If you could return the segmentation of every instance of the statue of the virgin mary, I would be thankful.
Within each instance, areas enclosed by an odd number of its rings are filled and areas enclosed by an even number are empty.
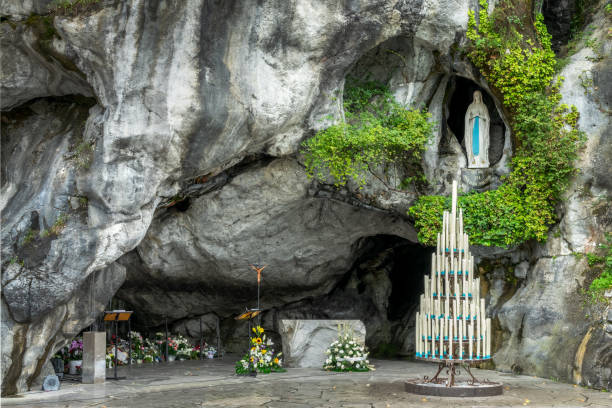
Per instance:
[[[480,91],[475,91],[473,95],[473,101],[468,107],[465,118],[465,130],[464,137],[467,154],[468,164],[468,168],[489,168],[488,150],[489,146],[489,137],[490,119],[488,110],[482,99],[482,95]]]

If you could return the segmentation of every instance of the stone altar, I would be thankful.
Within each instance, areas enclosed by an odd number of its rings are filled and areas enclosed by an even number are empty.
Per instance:
[[[292,320],[284,319],[279,321],[279,330],[282,340],[283,353],[286,367],[319,368],[323,366],[326,356],[325,352],[332,342],[336,340],[338,336],[338,325],[342,323],[351,325],[354,331],[355,338],[364,345],[365,343],[366,328],[362,321],[358,320],[301,320],[303,319]]]

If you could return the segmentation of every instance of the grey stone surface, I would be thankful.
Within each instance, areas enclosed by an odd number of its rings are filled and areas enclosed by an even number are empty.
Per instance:
[[[0,74],[2,78],[0,85],[0,91],[2,95],[0,106],[2,110],[14,108],[34,98],[41,97],[78,94],[90,97],[94,96],[91,88],[83,76],[66,56],[66,43],[56,35],[51,35],[51,39],[46,39],[48,27],[40,20],[34,20],[33,24],[17,23],[10,24],[6,23],[0,24],[0,43],[4,57],[0,63]]]
[[[55,0],[0,0],[0,16],[9,16],[12,18],[23,19],[33,14],[46,14],[49,10],[49,5]]]
[[[130,369],[119,367],[119,375],[126,375],[130,377],[112,387],[107,384],[84,384],[63,382],[61,390],[51,393],[36,391],[25,393],[19,398],[2,398],[2,406],[13,407],[42,406],[46,408],[80,408],[84,406],[129,407],[135,408],[200,406],[205,407],[365,407],[385,408],[390,407],[473,407],[477,406],[496,407],[584,407],[608,407],[612,399],[609,393],[565,384],[546,378],[509,374],[488,370],[472,369],[477,378],[485,378],[505,385],[502,396],[479,398],[460,398],[434,397],[411,394],[404,391],[404,382],[408,379],[434,375],[437,365],[404,361],[373,360],[376,370],[366,373],[342,373],[326,372],[320,369],[290,369],[285,373],[277,373],[250,378],[238,377],[233,374],[234,362],[239,356],[232,356],[223,360],[187,361],[170,364],[144,364]],[[462,372],[459,377],[462,381],[468,377]]]
[[[352,328],[356,341],[365,346],[366,330],[365,325],[360,320],[307,320],[301,319],[295,320],[281,319],[279,322],[279,329],[282,340],[282,344],[285,363],[288,367],[311,368],[321,368],[327,356],[325,352],[328,348],[338,337],[339,329],[339,324],[347,325]]]

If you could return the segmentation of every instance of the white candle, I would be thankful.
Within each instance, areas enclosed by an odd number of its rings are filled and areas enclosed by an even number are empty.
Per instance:
[[[479,317],[476,321],[477,326],[476,328],[478,332],[476,335],[476,354],[477,358],[480,358],[481,356],[481,349],[480,330],[480,319]]]
[[[456,218],[457,204],[457,181],[453,179],[452,186],[452,207],[451,205],[453,218],[454,219]]]
[[[445,211],[443,212],[442,231],[442,253],[445,253],[445,249],[447,246],[447,212]]]
[[[455,336],[458,336],[457,324],[458,308],[457,301],[458,300],[454,299],[453,308],[453,318],[452,316],[453,324],[453,331]]]
[[[420,356],[420,344],[421,340],[419,335],[420,331],[419,312],[416,313],[415,326],[415,347],[416,357]]]
[[[453,359],[453,325],[449,320],[449,344],[448,342],[449,348],[449,358],[452,359]]]
[[[445,319],[440,319],[440,337],[439,341],[440,341],[439,345],[440,353],[440,358],[443,359],[444,357],[444,349],[443,344],[444,346]]]
[[[434,259],[436,267],[436,287],[438,295],[438,297],[440,297],[442,292],[442,289],[440,285],[441,281],[441,278],[440,273],[441,273],[438,263],[437,265],[438,260],[438,256],[437,255]]]
[[[469,327],[468,333],[469,349],[469,359],[472,360],[473,358],[473,325],[471,324],[467,327]]]
[[[456,276],[454,278],[454,294],[455,298],[457,298],[461,295],[459,291],[458,280]]]
[[[487,357],[490,357],[491,353],[491,319],[489,318],[488,317],[486,321],[487,327]]]
[[[445,318],[448,319],[449,315],[449,304],[448,291],[447,289],[447,294],[445,298],[444,297],[445,313]]]
[[[459,231],[458,235],[461,239],[461,249],[465,250],[466,249],[463,244],[464,244],[463,240],[464,232],[463,219],[463,215],[462,208],[460,208],[459,211]]]
[[[444,260],[445,280],[445,293],[448,299],[448,296],[449,298],[451,294],[449,278],[449,273],[448,262],[445,257]]]
[[[461,360],[463,357],[463,333],[462,324],[459,324],[459,337],[458,354],[458,358]]]
[[[436,332],[437,330],[436,321],[435,319],[431,319],[432,327],[432,340],[431,344],[432,348],[432,358],[435,358],[436,356]]]
[[[428,320],[427,315],[423,315],[422,318],[423,329],[424,343],[424,351],[423,349],[424,356],[426,359],[428,352],[428,340],[427,342],[428,336],[428,327],[429,327],[427,323]]]

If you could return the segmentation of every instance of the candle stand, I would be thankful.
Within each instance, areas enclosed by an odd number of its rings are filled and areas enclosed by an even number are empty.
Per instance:
[[[474,397],[500,395],[503,385],[486,380],[478,380],[471,372],[470,365],[490,360],[491,319],[486,317],[485,300],[480,298],[480,279],[474,277],[474,259],[469,250],[469,238],[463,228],[463,213],[461,209],[457,213],[457,182],[453,180],[452,193],[452,209],[443,213],[442,232],[438,234],[436,250],[432,257],[431,274],[424,277],[424,292],[420,298],[420,307],[415,320],[416,335],[415,348],[415,359],[439,364],[438,369],[433,377],[425,376],[421,379],[408,380],[405,384],[406,391],[421,395]],[[460,372],[459,366],[463,368],[470,378],[466,381],[460,381],[456,378]],[[447,376],[440,377],[444,370]]]

